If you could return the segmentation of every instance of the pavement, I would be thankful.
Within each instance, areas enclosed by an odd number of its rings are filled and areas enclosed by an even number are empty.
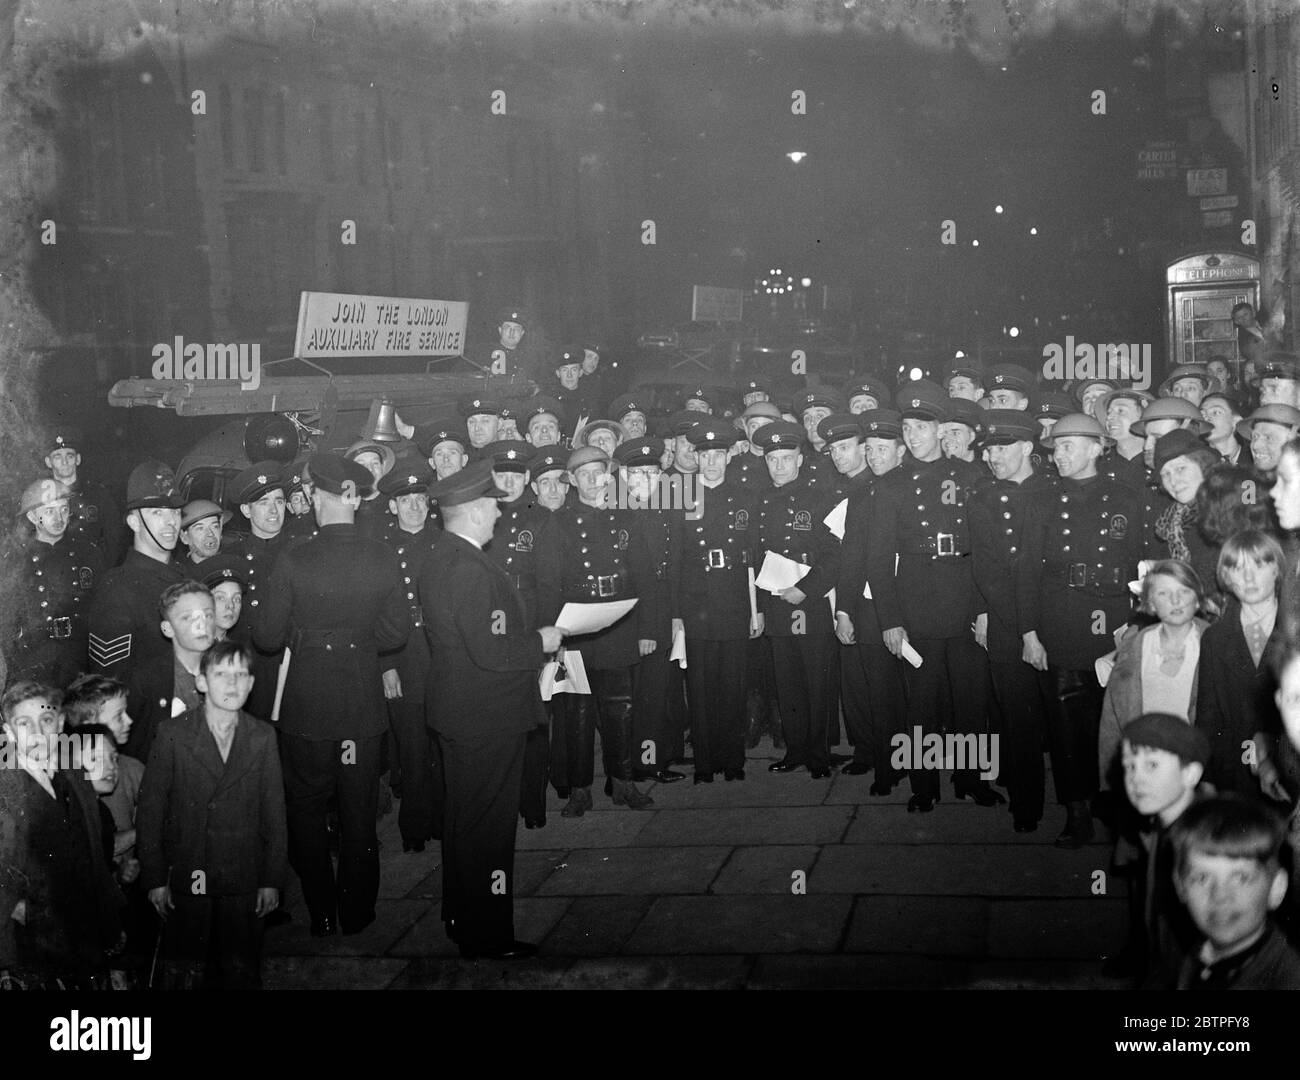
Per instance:
[[[541,945],[538,957],[525,961],[462,961],[440,920],[441,853],[435,842],[423,853],[403,853],[394,812],[380,819],[381,879],[376,922],[356,936],[312,939],[296,880],[285,893],[294,920],[267,933],[263,976],[267,989],[613,988],[1122,988],[1100,975],[1100,958],[1124,940],[1124,884],[1109,879],[1110,844],[1104,840],[1074,851],[1054,848],[1065,810],[1052,804],[1036,833],[1015,834],[1007,807],[983,808],[955,798],[945,777],[942,799],[931,814],[907,814],[908,784],[886,799],[868,796],[872,774],[813,781],[806,771],[777,775],[766,768],[778,755],[766,739],[750,753],[744,782],[644,784],[655,805],[641,812],[613,806],[595,779],[595,809],[578,819],[564,819],[552,790],[544,829],[526,830],[520,820],[515,868],[517,936]]]

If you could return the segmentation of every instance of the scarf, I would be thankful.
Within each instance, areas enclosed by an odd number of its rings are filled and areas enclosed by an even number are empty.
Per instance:
[[[1156,535],[1168,544],[1171,558],[1190,563],[1190,551],[1184,534],[1185,528],[1196,520],[1196,504],[1185,505],[1175,502],[1164,511],[1157,521],[1155,528]]]

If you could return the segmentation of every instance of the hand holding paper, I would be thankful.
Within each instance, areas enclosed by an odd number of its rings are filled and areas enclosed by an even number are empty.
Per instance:
[[[596,632],[612,625],[625,616],[636,605],[637,599],[591,603],[566,603],[554,625],[569,636],[574,636]]]
[[[811,571],[810,567],[768,550],[756,579],[756,586],[778,596],[787,589],[795,585]]]

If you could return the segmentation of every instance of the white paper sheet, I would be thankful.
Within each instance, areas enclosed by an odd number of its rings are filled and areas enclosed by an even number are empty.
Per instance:
[[[906,639],[902,645],[901,651],[903,659],[916,669],[919,669],[922,665],[923,659],[915,650]]]
[[[687,668],[685,634],[683,628],[674,634],[669,658],[670,662],[678,662],[682,670]]]
[[[566,649],[562,653],[562,662],[558,660],[549,661],[544,665],[539,680],[539,688],[543,701],[550,701],[555,694],[562,693],[590,694],[590,687],[582,657],[578,650]],[[557,678],[562,665],[564,669],[564,678]]]
[[[770,551],[765,552],[764,560],[756,580],[757,587],[776,595],[795,585],[810,572],[811,567]]]
[[[555,622],[556,626],[571,636],[597,632],[612,625],[627,614],[638,601],[634,599],[591,603],[566,603]]]
[[[1104,689],[1107,685],[1115,665],[1117,653],[1112,652],[1094,660],[1094,669],[1100,686]]]
[[[823,520],[829,529],[838,540],[843,540],[845,527],[847,504],[847,497],[839,502]]]

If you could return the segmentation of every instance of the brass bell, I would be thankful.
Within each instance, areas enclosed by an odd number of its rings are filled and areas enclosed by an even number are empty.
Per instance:
[[[377,442],[399,442],[401,438],[396,426],[396,412],[394,403],[387,397],[372,399],[367,420],[360,433],[364,439],[371,439]]]

